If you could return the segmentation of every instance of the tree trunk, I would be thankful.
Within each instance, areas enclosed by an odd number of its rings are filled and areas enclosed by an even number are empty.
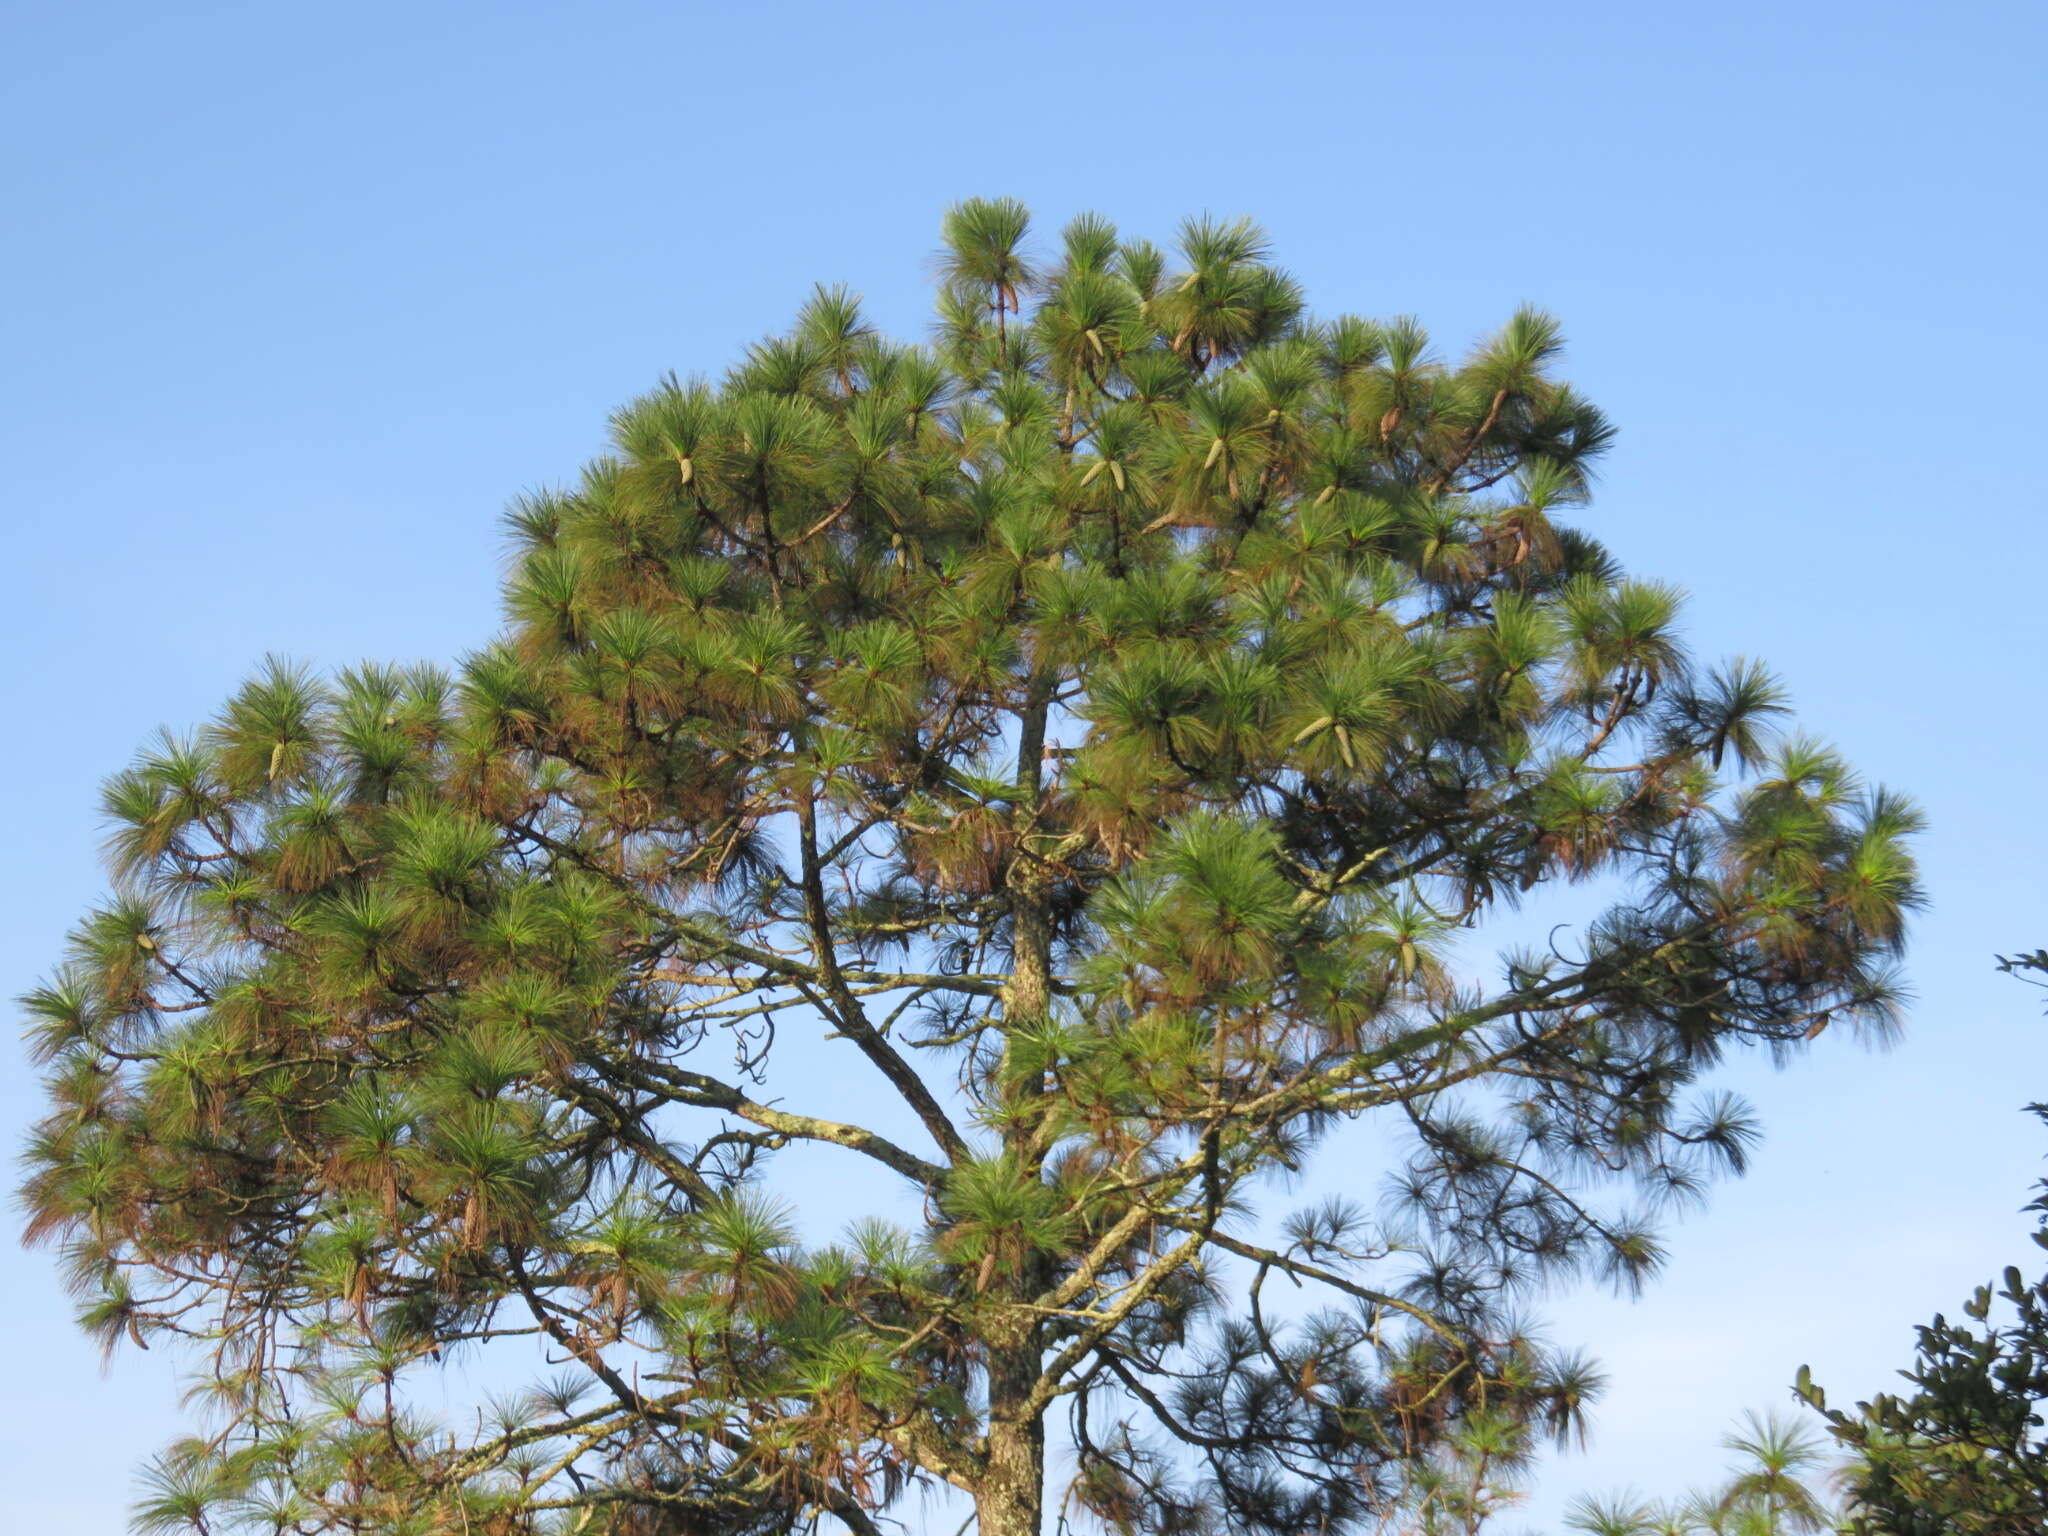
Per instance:
[[[1041,1413],[1022,1417],[1023,1406],[1035,1384],[1041,1365],[1033,1325],[1021,1321],[1021,1337],[990,1343],[988,1375],[989,1407],[985,1480],[975,1493],[979,1536],[1041,1536],[1044,1483],[1044,1427]]]
[[[1013,966],[1003,997],[1006,1035],[1016,1021],[1040,1022],[1051,1008],[1051,930],[1049,874],[1020,851],[1013,855],[1005,877],[1013,922]],[[1034,816],[1039,808],[1043,782],[1043,756],[1050,702],[1058,680],[1053,674],[1039,670],[1032,675],[1019,716],[1019,747],[1016,776],[1022,799],[1021,809]]]
[[[1002,1313],[986,1334],[988,1407],[985,1478],[975,1494],[979,1536],[1041,1536],[1044,1495],[1044,1428],[1042,1411],[1027,1413],[1025,1406],[1036,1386],[1042,1362],[1036,1317],[1020,1308]],[[1013,922],[1013,963],[1002,997],[1007,1058],[1012,1033],[1020,1024],[1041,1022],[1050,1011],[1052,930],[1047,872],[1025,859],[1014,857],[1006,874]],[[1035,810],[1042,788],[1042,756],[1054,677],[1041,671],[1032,675],[1020,716],[1018,780],[1026,805]],[[1031,1153],[1032,1116],[1014,1116],[1004,1130],[1005,1141],[1035,1177],[1037,1159]],[[1031,1262],[1004,1287],[1016,1301],[1028,1301],[1044,1279],[1041,1262]],[[1038,1098],[1043,1090],[1027,1083],[1013,1090],[1026,1098]]]

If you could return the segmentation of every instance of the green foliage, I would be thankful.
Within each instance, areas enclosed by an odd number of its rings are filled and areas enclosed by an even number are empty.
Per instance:
[[[1780,1416],[1749,1413],[1721,1442],[1736,1457],[1722,1486],[1660,1503],[1645,1500],[1633,1492],[1607,1496],[1587,1495],[1574,1500],[1566,1515],[1565,1526],[1588,1536],[1792,1536],[1834,1528],[1835,1510],[1816,1484],[1825,1469],[1822,1440],[1797,1423]]]
[[[990,1536],[1039,1528],[1049,1435],[1075,1473],[1051,1503],[1122,1532],[1346,1532],[1425,1507],[1445,1531],[1540,1436],[1575,1433],[1598,1378],[1532,1339],[1513,1306],[1543,1279],[1590,1272],[1637,1284],[1659,1258],[1643,1209],[1739,1164],[1754,1128],[1700,1079],[1732,1047],[1799,1053],[1828,1022],[1883,1029],[1914,882],[1911,811],[1817,746],[1773,735],[1785,700],[1756,663],[1702,669],[1680,646],[1677,589],[1627,577],[1571,514],[1613,429],[1557,375],[1558,326],[1530,310],[1453,364],[1412,320],[1318,319],[1248,221],[1188,220],[1169,253],[1086,216],[1037,256],[1020,205],[970,201],[944,219],[937,330],[926,347],[878,336],[845,288],[825,287],[716,383],[667,378],[612,417],[612,448],[568,488],[523,498],[509,515],[508,633],[449,671],[362,666],[325,681],[273,660],[194,737],[159,741],[106,790],[115,889],[26,1007],[50,1105],[28,1148],[30,1236],[60,1243],[97,1338],[182,1339],[206,1362],[217,1432],[164,1462],[139,1518],[147,1529],[778,1532],[826,1517],[861,1533],[934,1484],[973,1499]],[[794,1142],[899,1179],[920,1219],[804,1242],[776,1163]],[[1383,1210],[1343,1201],[1286,1219],[1284,1184],[1350,1122],[1376,1115],[1409,1139]],[[457,1348],[535,1359],[543,1385],[495,1415],[434,1421],[417,1383]],[[1570,942],[1475,963],[1474,929],[1565,881],[1600,881],[1603,912]],[[824,1051],[847,1086],[829,1104],[795,1102],[786,1053]]]
[[[2022,1536],[2048,1527],[2048,1331],[2048,1277],[2029,1282],[2017,1267],[2007,1267],[2000,1284],[1980,1287],[1963,1306],[1963,1322],[1940,1315],[1919,1328],[1915,1363],[1902,1373],[1912,1391],[1881,1394],[1851,1410],[1829,1407],[1825,1392],[1802,1366],[1795,1390],[1827,1420],[1830,1431],[1853,1457],[1848,1476],[1851,1517],[1844,1529],[1856,1536]],[[2048,1180],[2043,1193],[2026,1208],[2045,1217],[2032,1242],[2048,1250]],[[2009,971],[2048,972],[2048,956],[2037,954],[2000,962]],[[2048,1121],[2048,1105],[2033,1105],[2030,1112]]]

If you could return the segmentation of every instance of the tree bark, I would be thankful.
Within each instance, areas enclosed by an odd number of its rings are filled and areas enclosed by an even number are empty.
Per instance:
[[[1003,996],[1006,1030],[1016,1021],[1043,1019],[1051,1005],[1051,930],[1049,874],[1021,848],[1013,854],[1006,878],[1013,923],[1013,960],[1011,976]],[[1017,780],[1022,797],[1021,812],[1028,822],[1036,819],[1043,788],[1043,756],[1050,701],[1057,681],[1051,673],[1034,672],[1020,714]]]
[[[975,1494],[979,1536],[1040,1536],[1044,1496],[1044,1411],[1027,1407],[1043,1366],[1037,1319],[1020,1305],[998,1311],[986,1333],[987,1412],[985,1477]],[[1006,878],[1013,923],[1012,971],[1002,994],[1005,1035],[1010,1035],[1020,1024],[1041,1022],[1052,1006],[1050,884],[1046,870],[1020,853],[1013,856]],[[1033,673],[1020,714],[1018,777],[1026,818],[1035,816],[1042,790],[1042,757],[1054,678],[1045,672]],[[1019,1115],[1005,1126],[1004,1140],[1034,1177],[1037,1173],[1031,1117]],[[1042,1263],[1032,1262],[1004,1282],[1004,1291],[1018,1303],[1029,1299],[1043,1281]],[[1022,1083],[1012,1090],[1036,1099],[1042,1090]]]
[[[986,1475],[975,1496],[979,1536],[1040,1536],[1044,1496],[1044,1426],[1042,1413],[1025,1409],[1042,1365],[1034,1325],[1021,1317],[1017,1325],[989,1343]]]

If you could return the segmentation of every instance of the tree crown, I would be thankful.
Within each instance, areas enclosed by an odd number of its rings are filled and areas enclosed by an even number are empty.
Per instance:
[[[28,1002],[52,1106],[29,1151],[30,1235],[59,1238],[98,1335],[200,1343],[218,1418],[160,1464],[143,1525],[361,1530],[780,1530],[823,1514],[864,1533],[913,1485],[946,1484],[976,1502],[985,1533],[1038,1528],[1050,1421],[1063,1423],[1053,1498],[1125,1532],[1355,1530],[1516,1454],[1532,1432],[1571,1432],[1597,1378],[1533,1341],[1516,1308],[1535,1280],[1591,1268],[1630,1283],[1658,1262],[1653,1228],[1602,1186],[1687,1197],[1754,1136],[1742,1106],[1694,1086],[1731,1043],[1798,1051],[1830,1022],[1883,1024],[1913,876],[1914,811],[1813,742],[1772,733],[1785,701],[1761,666],[1697,667],[1678,640],[1676,589],[1631,577],[1570,523],[1612,429],[1556,372],[1559,327],[1528,310],[1453,366],[1412,321],[1316,320],[1249,222],[1187,221],[1171,254],[1086,216],[1034,257],[1020,206],[974,201],[950,212],[932,344],[885,341],[844,289],[825,288],[717,383],[670,379],[615,414],[612,453],[513,509],[507,633],[453,671],[362,666],[328,682],[273,662],[194,737],[165,739],[106,789],[116,896],[84,920],[64,968]],[[802,1142],[865,1161],[921,1201],[922,1217],[807,1243],[775,1192],[774,1154]],[[1343,1198],[1276,1220],[1270,1190],[1352,1120],[1377,1115],[1409,1139],[1383,1211]],[[478,1340],[568,1367],[473,1425],[433,1423],[404,1384]],[[1613,898],[1574,942],[1457,967],[1450,946],[1494,914],[1576,881]],[[806,1030],[847,1072],[837,1103],[788,1104],[768,1085]]]

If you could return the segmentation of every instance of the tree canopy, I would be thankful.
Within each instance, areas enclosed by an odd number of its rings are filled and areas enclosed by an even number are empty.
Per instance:
[[[716,382],[668,379],[615,414],[609,453],[512,509],[506,631],[451,671],[364,665],[327,680],[273,661],[192,736],[166,736],[106,787],[114,890],[28,1005],[50,1105],[28,1152],[29,1236],[53,1241],[107,1347],[181,1339],[203,1375],[203,1423],[157,1463],[137,1523],[147,1530],[769,1533],[831,1521],[866,1536],[934,1487],[973,1502],[984,1536],[1035,1534],[1061,1515],[1129,1533],[1364,1531],[1577,1423],[1597,1377],[1534,1340],[1521,1308],[1547,1276],[1644,1277],[1660,1257],[1650,1212],[1743,1160],[1755,1127],[1704,1075],[1734,1045],[1798,1053],[1828,1025],[1883,1028],[1914,880],[1911,807],[1780,723],[1786,702],[1759,664],[1696,665],[1679,640],[1677,589],[1629,576],[1571,516],[1612,428],[1558,373],[1559,327],[1531,309],[1451,364],[1413,320],[1317,319],[1251,223],[1189,219],[1170,252],[1085,215],[1039,252],[1016,203],[973,201],[947,214],[930,344],[884,340],[845,289],[825,287]],[[776,1170],[797,1145],[869,1168],[905,1198],[848,1227]],[[531,1384],[471,1416],[434,1417],[417,1388],[459,1356],[532,1364]],[[1403,1146],[1387,1177],[1319,1160],[1344,1196],[1285,1210],[1288,1183],[1367,1120]],[[1492,943],[1488,921],[1576,882],[1599,915],[1536,946]],[[835,1061],[838,1091],[797,1103],[788,1052]]]

